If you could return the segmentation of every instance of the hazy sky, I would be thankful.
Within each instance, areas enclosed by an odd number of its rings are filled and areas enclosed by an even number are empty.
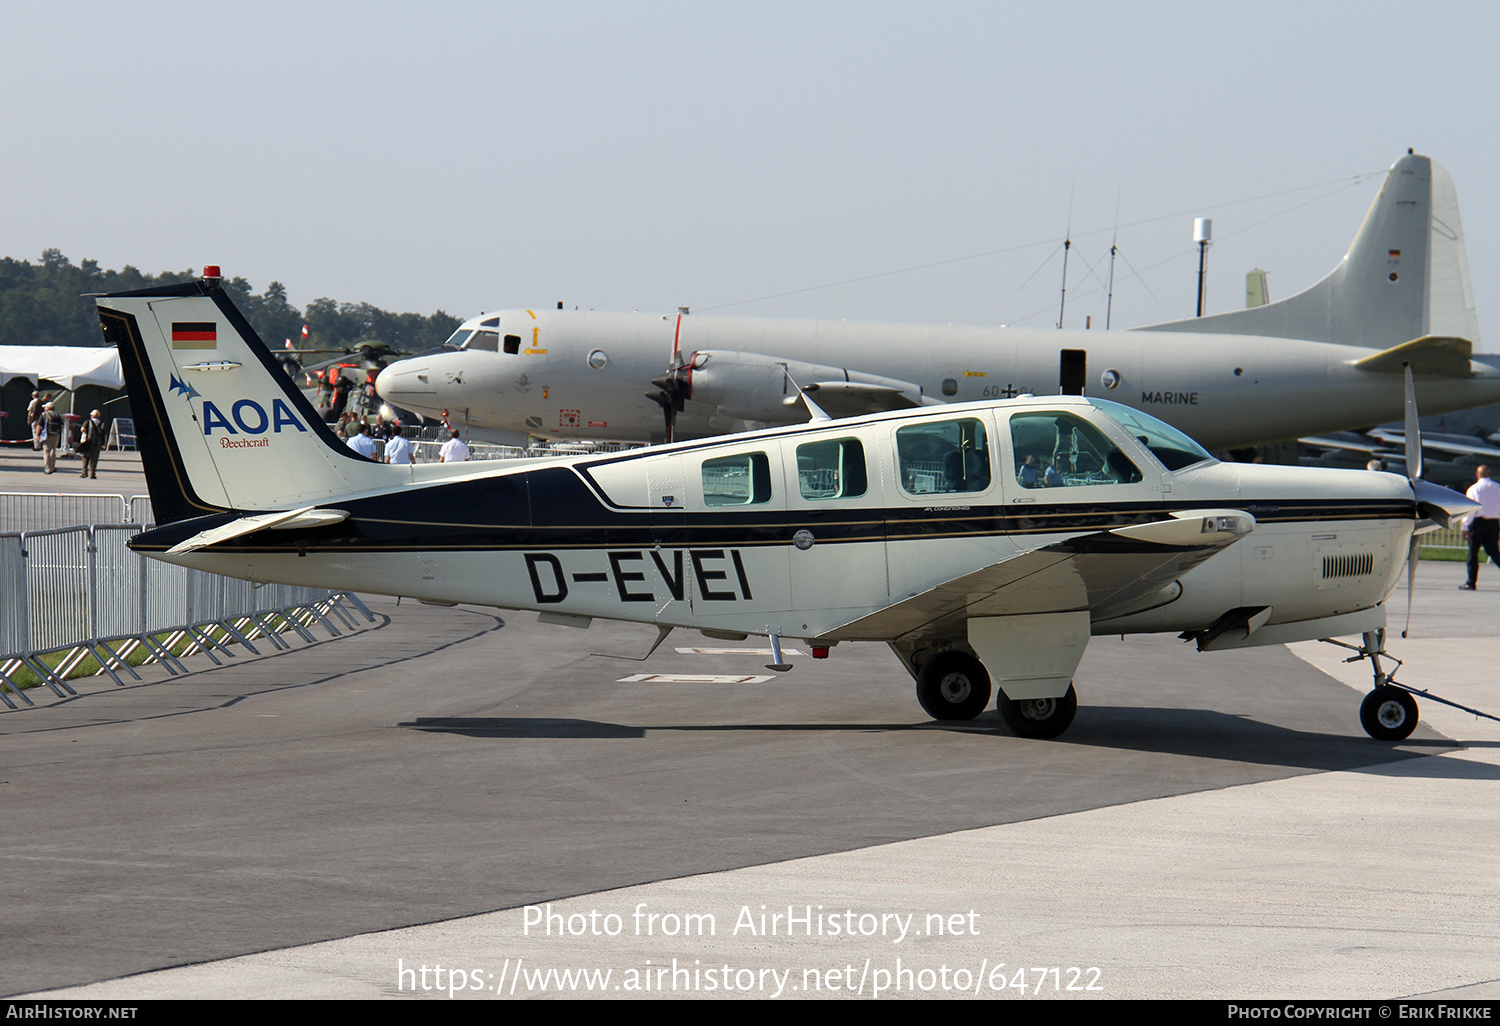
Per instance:
[[[1245,270],[1267,268],[1273,299],[1308,287],[1339,261],[1389,166],[1410,145],[1444,163],[1457,183],[1486,350],[1500,349],[1500,199],[1497,195],[1500,3],[1184,3],[578,2],[0,3],[0,256],[37,260],[43,249],[156,272],[215,262],[259,288],[280,279],[298,306],[320,296],[424,313],[546,305],[701,312],[1043,326],[1057,319],[1062,237],[1073,224],[1066,326],[1102,325],[1110,234],[1119,220],[1114,326],[1130,326],[1192,315],[1196,268],[1192,216],[1214,217],[1216,243],[1209,256],[1209,311],[1242,307]],[[939,265],[822,289],[815,286],[928,264]]]

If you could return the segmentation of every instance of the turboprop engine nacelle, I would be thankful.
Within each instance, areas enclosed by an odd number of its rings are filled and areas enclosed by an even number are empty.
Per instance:
[[[808,418],[800,400],[799,389],[807,391],[816,403],[838,417],[934,404],[923,396],[920,385],[854,370],[753,353],[734,351],[702,350],[691,354],[688,397],[693,403],[714,407],[720,416],[769,424],[801,423]]]

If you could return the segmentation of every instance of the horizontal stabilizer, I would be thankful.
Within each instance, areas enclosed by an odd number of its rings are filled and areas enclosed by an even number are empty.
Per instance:
[[[1470,362],[1474,344],[1468,339],[1451,336],[1426,335],[1378,352],[1354,362],[1357,368],[1378,373],[1402,373],[1404,365],[1410,363],[1413,373],[1456,378],[1466,378],[1475,376]]]
[[[322,509],[308,507],[298,510],[255,515],[240,518],[223,525],[203,531],[170,548],[168,554],[180,554],[194,551],[263,530],[274,529],[303,529],[341,522],[349,516],[347,511]]]

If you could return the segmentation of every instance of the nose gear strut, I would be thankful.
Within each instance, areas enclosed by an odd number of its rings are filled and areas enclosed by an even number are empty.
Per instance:
[[[1500,722],[1500,718],[1437,696],[1427,691],[1406,686],[1395,681],[1395,672],[1404,664],[1385,649],[1385,628],[1363,633],[1359,646],[1330,638],[1318,639],[1323,642],[1354,651],[1356,655],[1346,658],[1344,662],[1356,662],[1367,658],[1371,660],[1375,686],[1361,704],[1360,715],[1362,725],[1368,734],[1377,740],[1400,741],[1410,736],[1420,719],[1415,695],[1482,717]],[[1396,664],[1387,673],[1382,667],[1381,656]]]

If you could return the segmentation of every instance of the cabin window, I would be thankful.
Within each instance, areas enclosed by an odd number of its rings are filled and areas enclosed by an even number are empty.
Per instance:
[[[906,426],[897,430],[896,437],[901,486],[909,494],[981,492],[989,487],[991,477],[990,458],[985,429],[979,420],[967,418]]]
[[[466,351],[479,351],[498,352],[499,346],[499,338],[498,333],[492,330],[477,330],[464,347]]]
[[[859,497],[867,492],[868,478],[863,447],[859,440],[851,438],[806,443],[797,447],[796,454],[800,494],[804,499],[817,500]]]
[[[1142,474],[1133,462],[1098,428],[1076,416],[1058,411],[1018,413],[1010,418],[1016,479],[1025,488],[1037,488],[1130,483],[1141,482]]]
[[[949,397],[956,396],[958,389],[958,384],[955,378],[944,378],[941,384],[941,391],[943,395]]]
[[[516,356],[519,352],[521,340],[520,336],[511,334],[504,335],[504,353]]]
[[[768,456],[764,453],[745,453],[705,461],[702,465],[702,485],[705,505],[711,507],[733,506],[766,503],[771,499],[771,480]]]

